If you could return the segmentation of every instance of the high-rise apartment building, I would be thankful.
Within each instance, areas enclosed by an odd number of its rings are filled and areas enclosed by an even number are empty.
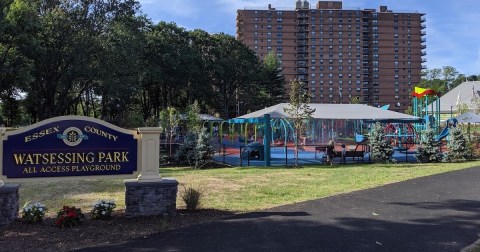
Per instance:
[[[287,81],[297,79],[305,82],[312,96],[312,102],[321,103],[348,103],[355,99],[374,106],[390,105],[390,109],[402,112],[411,104],[411,92],[414,86],[420,82],[425,53],[425,19],[422,14],[413,11],[405,12],[395,12],[387,9],[387,6],[380,6],[378,10],[374,9],[343,10],[341,1],[319,1],[314,9],[308,1],[297,1],[294,10],[278,10],[269,5],[267,9],[259,10],[242,9],[237,11],[237,39],[244,43],[263,59],[269,51],[274,51],[282,64],[283,72]]]

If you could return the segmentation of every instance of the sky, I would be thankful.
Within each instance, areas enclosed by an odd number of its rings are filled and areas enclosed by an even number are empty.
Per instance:
[[[380,5],[385,5],[394,12],[417,12],[425,14],[426,22],[426,56],[427,60],[426,64],[428,69],[439,68],[446,66],[453,66],[461,73],[467,75],[480,75],[480,2],[476,0],[351,0],[343,0],[343,9],[378,9]],[[293,11],[296,0],[279,0],[275,1],[269,0],[139,0],[142,6],[142,12],[155,23],[160,21],[173,22],[188,30],[201,29],[211,33],[223,33],[235,35],[236,25],[236,13],[238,9],[266,9],[270,2],[273,8]],[[309,1],[312,7],[316,6],[317,1]]]

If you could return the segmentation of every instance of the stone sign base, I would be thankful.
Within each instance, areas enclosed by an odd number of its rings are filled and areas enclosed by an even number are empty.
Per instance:
[[[126,207],[125,212],[125,216],[129,218],[139,216],[162,215],[170,215],[172,216],[176,214],[176,202],[178,187],[178,181],[172,178],[163,178],[162,180],[149,182],[140,182],[136,179],[125,180],[126,191],[125,196],[125,203]]]
[[[16,184],[6,184],[0,187],[0,229],[14,221],[17,217],[19,208],[19,195],[18,193],[20,185]]]

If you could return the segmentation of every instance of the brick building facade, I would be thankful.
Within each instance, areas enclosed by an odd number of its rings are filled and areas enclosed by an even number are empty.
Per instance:
[[[237,39],[244,43],[263,59],[269,51],[274,51],[282,64],[282,69],[287,81],[298,79],[306,83],[314,103],[349,103],[356,98],[361,102],[375,106],[389,105],[392,110],[402,112],[411,104],[410,92],[421,79],[422,64],[425,60],[425,19],[421,13],[413,12],[394,12],[381,5],[379,9],[343,10],[341,1],[319,1],[314,9],[308,1],[297,1],[294,10],[279,10],[269,5],[267,9],[261,10],[242,9],[237,11]]]

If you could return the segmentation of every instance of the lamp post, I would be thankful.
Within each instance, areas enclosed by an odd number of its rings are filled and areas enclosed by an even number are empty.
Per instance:
[[[451,119],[453,116],[453,105],[451,105],[451,112],[450,110],[451,114],[450,112],[451,115]]]

